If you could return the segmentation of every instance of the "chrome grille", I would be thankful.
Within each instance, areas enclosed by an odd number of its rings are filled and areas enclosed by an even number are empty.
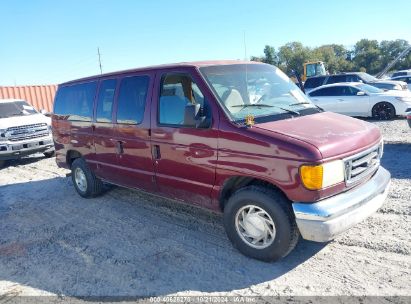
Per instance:
[[[6,130],[6,136],[9,141],[18,141],[42,137],[49,135],[48,127],[46,123],[41,123],[37,124],[27,125],[15,127],[11,127]]]
[[[354,183],[370,175],[375,172],[378,168],[380,164],[380,160],[382,156],[383,150],[383,145],[382,143],[369,149],[352,156],[344,159],[345,171],[345,181],[347,185]]]

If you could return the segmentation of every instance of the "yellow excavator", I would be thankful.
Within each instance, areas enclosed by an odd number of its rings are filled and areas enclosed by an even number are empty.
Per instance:
[[[305,82],[307,78],[311,77],[318,76],[326,75],[326,72],[324,64],[322,61],[316,61],[314,62],[308,62],[303,64],[303,70],[302,81]]]

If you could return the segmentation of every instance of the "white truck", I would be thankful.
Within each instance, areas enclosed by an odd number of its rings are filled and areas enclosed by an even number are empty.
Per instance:
[[[40,152],[47,157],[52,157],[54,154],[54,144],[52,139],[51,126],[51,119],[40,113],[25,101],[17,99],[0,99],[0,168],[3,166],[6,160],[14,159],[18,159],[24,156]]]

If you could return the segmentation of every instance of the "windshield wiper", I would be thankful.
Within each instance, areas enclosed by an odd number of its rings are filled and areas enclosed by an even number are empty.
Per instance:
[[[318,109],[323,112],[324,110],[320,107],[317,105],[313,103],[307,102],[298,102],[300,103],[295,103],[288,105],[290,106],[294,106],[298,105],[309,104],[314,106]]]
[[[233,107],[240,107],[244,108],[249,107],[273,107],[272,105],[266,104],[259,104],[255,103],[257,104],[250,104],[236,105],[230,106]]]
[[[293,106],[305,104],[313,104],[309,102],[297,102],[299,103],[294,103],[289,105],[289,106]]]
[[[242,105],[235,105],[231,107],[242,107],[243,110],[243,108],[252,107],[274,107],[282,110],[286,112],[294,114],[300,116],[300,114],[299,112],[288,109],[281,107],[273,105],[265,104],[246,104]]]

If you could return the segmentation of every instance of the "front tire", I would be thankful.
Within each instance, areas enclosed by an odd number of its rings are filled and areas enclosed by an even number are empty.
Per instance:
[[[250,186],[241,189],[234,193],[227,203],[224,210],[224,224],[226,232],[230,240],[237,249],[245,255],[253,258],[268,262],[275,261],[289,254],[294,248],[298,242],[299,234],[292,209],[290,204],[280,192],[267,188],[256,186]]]
[[[5,160],[0,160],[0,169],[4,167],[6,162]]]
[[[76,190],[81,197],[88,198],[95,197],[102,193],[103,189],[103,184],[94,174],[89,168],[83,158],[79,158],[74,160],[71,167],[72,175],[71,173],[73,183]]]
[[[396,115],[394,106],[390,103],[386,102],[380,102],[375,105],[372,109],[372,116],[374,119],[381,120],[392,120]]]
[[[54,150],[49,152],[44,152],[43,154],[46,158],[50,158],[54,156],[55,155],[55,151]]]

